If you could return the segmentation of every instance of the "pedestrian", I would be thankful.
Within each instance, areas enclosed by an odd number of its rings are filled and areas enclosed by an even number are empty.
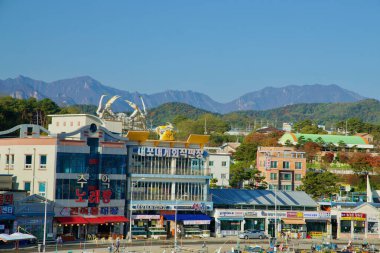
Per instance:
[[[120,247],[120,239],[119,236],[116,240],[116,248],[114,252],[116,252],[120,253],[119,249]]]

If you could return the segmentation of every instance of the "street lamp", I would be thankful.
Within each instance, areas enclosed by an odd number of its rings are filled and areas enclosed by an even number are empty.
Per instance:
[[[178,246],[177,243],[177,216],[178,210],[177,212],[178,206],[178,200],[176,197],[175,204],[176,204],[175,207],[175,232],[174,247],[176,253],[177,251]],[[189,196],[187,194],[183,194],[183,196],[182,194],[179,200],[182,200],[184,196],[185,197]]]
[[[48,185],[48,181],[44,181],[45,183],[45,194],[44,199],[45,197],[44,206],[44,220],[43,237],[43,252],[45,253],[46,241],[46,232],[47,216],[47,193]],[[34,176],[32,177],[38,180],[39,179],[35,176]]]
[[[129,229],[129,238],[128,242],[132,243],[132,215],[133,209],[132,210],[133,193],[134,183],[136,184],[141,181],[146,179],[144,178],[142,178],[134,182],[132,181],[132,177],[131,179],[131,186],[130,203],[130,212]]]

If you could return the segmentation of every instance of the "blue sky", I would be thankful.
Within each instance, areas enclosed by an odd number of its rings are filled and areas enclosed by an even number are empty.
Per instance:
[[[212,98],[220,102],[230,101],[246,93],[269,86],[280,87],[288,85],[323,84],[335,84],[368,97],[380,98],[380,1],[376,0],[321,0],[317,1],[301,0],[230,0],[136,1],[96,1],[92,0],[70,1],[34,1],[0,0],[0,79],[22,75],[41,80],[49,81],[85,75],[89,75],[106,85],[130,91],[137,91],[149,94],[170,89],[196,91],[208,94]]]

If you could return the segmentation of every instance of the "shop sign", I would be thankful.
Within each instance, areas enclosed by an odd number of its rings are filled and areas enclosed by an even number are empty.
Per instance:
[[[118,215],[119,213],[119,207],[72,207],[70,208],[66,207],[61,210],[60,214],[63,216],[68,216],[87,215],[100,215],[98,214],[105,215]]]
[[[195,203],[192,205],[192,209],[196,210],[201,211],[207,210],[207,207],[205,203],[203,202],[201,203]]]
[[[13,204],[13,194],[0,194],[0,206],[3,205],[9,205]]]
[[[219,217],[242,217],[244,216],[244,212],[242,211],[219,211]]]
[[[13,214],[13,206],[3,206],[1,207],[0,208],[0,214]]]
[[[139,147],[134,149],[133,148],[133,153],[137,153],[137,155],[141,156],[145,156],[166,157],[175,157],[194,158],[202,158],[203,156],[203,151],[200,149],[196,149],[176,148],[154,147]]]
[[[134,210],[166,210],[170,209],[170,206],[162,205],[146,205],[138,204],[140,205],[132,206],[133,211]]]
[[[258,213],[254,211],[249,211],[244,213],[246,214],[243,216],[248,217],[257,217],[258,215]]]
[[[137,220],[158,220],[160,219],[160,215],[132,215],[132,219]]]
[[[287,216],[285,217],[290,218],[303,218],[303,213],[301,212],[289,211],[291,212],[287,212]]]
[[[285,212],[275,212],[277,213],[273,212],[261,211],[261,216],[266,217],[276,217],[274,216],[281,217],[287,217],[287,213]]]
[[[372,216],[368,216],[367,219],[368,222],[379,222],[379,221],[378,217]]]
[[[185,225],[208,225],[210,224],[210,220],[184,220],[183,223]]]
[[[89,191],[88,199],[88,203],[94,203],[99,204],[101,199],[103,203],[107,204],[111,202],[111,199],[112,193],[111,189],[108,189],[103,191],[97,190],[95,190]],[[81,189],[76,189],[76,196],[79,198],[75,199],[75,202],[86,202],[86,200],[82,198],[87,195],[87,192],[83,191],[82,193],[80,190]]]
[[[366,214],[364,213],[348,213],[342,212],[341,215],[341,220],[348,220],[365,221],[366,219]]]
[[[303,218],[310,219],[330,219],[331,217],[331,213],[329,212],[314,212],[310,211],[312,212],[303,212]]]

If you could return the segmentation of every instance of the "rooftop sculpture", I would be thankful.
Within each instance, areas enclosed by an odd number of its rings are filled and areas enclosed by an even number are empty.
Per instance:
[[[124,100],[134,111],[129,115],[123,112],[115,113],[112,110],[111,106],[116,100],[120,98],[120,96],[116,95],[112,97],[103,105],[103,100],[108,95],[102,95],[99,101],[98,107],[96,113],[100,119],[107,121],[121,121],[125,130],[147,130],[146,123],[146,118],[147,114],[145,104],[142,97],[140,95],[140,99],[143,107],[142,110],[134,103],[128,100]]]

